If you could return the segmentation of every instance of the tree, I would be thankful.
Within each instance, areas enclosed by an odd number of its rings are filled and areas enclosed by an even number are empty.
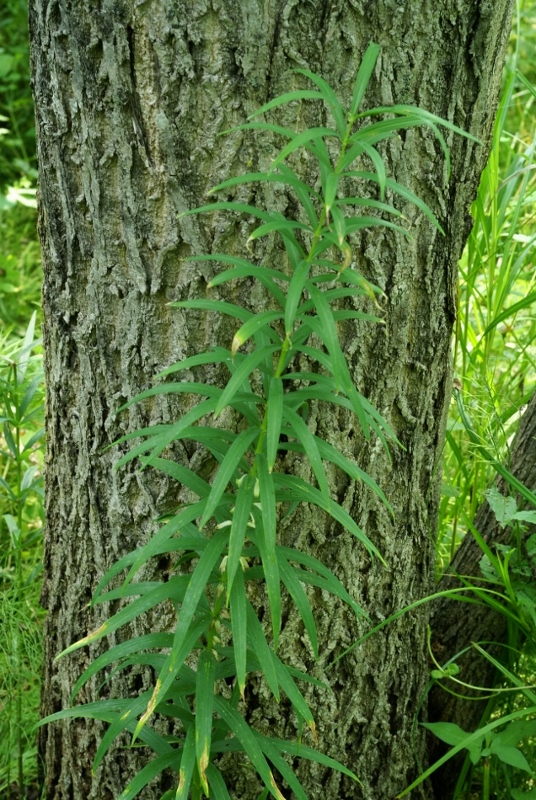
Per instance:
[[[185,409],[161,398],[148,413],[135,405],[118,417],[114,410],[152,383],[155,373],[170,363],[233,336],[231,325],[199,314],[170,312],[166,302],[202,295],[212,274],[208,265],[185,263],[188,254],[223,250],[242,253],[249,229],[247,220],[176,216],[202,202],[209,188],[232,174],[269,166],[274,150],[250,133],[217,134],[242,122],[263,102],[302,81],[289,68],[311,68],[347,94],[369,40],[383,47],[367,101],[371,107],[395,102],[417,105],[453,122],[481,139],[482,145],[449,134],[450,173],[436,140],[424,129],[412,129],[389,141],[384,156],[390,175],[421,197],[433,210],[446,232],[444,237],[409,204],[400,204],[414,237],[409,242],[390,232],[367,231],[354,243],[355,266],[387,294],[384,326],[359,323],[344,328],[345,348],[355,383],[389,421],[404,447],[386,451],[363,441],[348,418],[314,416],[310,421],[379,482],[395,507],[394,521],[374,497],[351,482],[337,482],[336,495],[384,555],[387,569],[312,510],[292,518],[282,536],[299,538],[333,570],[375,621],[431,592],[440,462],[446,413],[451,394],[450,333],[456,313],[456,265],[471,225],[469,210],[488,151],[513,4],[511,0],[459,4],[444,0],[412,7],[392,2],[232,2],[228,0],[155,3],[118,0],[95,7],[75,0],[31,0],[30,9],[34,93],[36,102],[41,203],[40,229],[45,273],[43,294],[48,395],[47,524],[43,603],[48,610],[43,713],[69,705],[71,689],[87,660],[83,654],[55,663],[55,655],[96,625],[86,608],[98,577],[117,557],[148,537],[154,518],[173,503],[170,484],[148,471],[112,470],[118,451],[105,449],[125,432],[171,419]],[[417,775],[413,750],[424,758],[425,737],[412,738],[414,718],[427,679],[426,610],[396,622],[326,671],[329,664],[364,631],[336,604],[323,603],[316,616],[324,651],[314,673],[334,689],[313,697],[320,749],[349,765],[363,781],[362,790],[333,773],[299,767],[309,797],[391,799]],[[41,739],[48,800],[117,797],[135,764],[136,752],[121,753],[91,776],[91,761],[102,729],[96,724],[52,725]],[[249,698],[252,714],[281,732],[295,733],[284,708],[266,706],[260,693]],[[297,664],[310,661],[290,615],[282,635],[283,653]],[[279,112],[282,124],[319,124],[317,105]],[[258,796],[247,771],[234,766],[236,794],[245,800]],[[243,286],[231,295],[253,311],[263,308],[263,298]],[[276,188],[255,200],[285,210],[293,200]],[[255,250],[255,258],[268,260],[282,257],[273,243]],[[127,680],[133,692],[144,685],[144,673],[132,672]],[[80,700],[90,701],[99,687],[94,683]],[[431,790],[421,787],[413,796],[428,798]],[[197,458],[196,454],[176,451],[177,459]]]

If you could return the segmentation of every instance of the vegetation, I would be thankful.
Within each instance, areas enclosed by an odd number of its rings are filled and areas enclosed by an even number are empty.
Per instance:
[[[35,231],[35,147],[30,93],[24,0],[5,0],[0,11],[0,312],[3,330],[0,339],[0,591],[0,795],[15,798],[36,782],[35,727],[38,716],[41,611],[38,604],[42,514],[42,387],[40,346],[34,332],[39,329],[39,254]],[[475,225],[460,266],[459,317],[455,337],[456,377],[462,390],[452,408],[446,445],[438,547],[438,579],[445,570],[465,534],[475,535],[473,520],[492,483],[498,464],[508,465],[509,448],[522,409],[535,389],[536,287],[532,262],[536,237],[534,147],[536,11],[527,0],[520,5],[490,159],[473,210]],[[488,493],[488,501],[513,534],[511,548],[483,550],[483,575],[475,576],[475,585],[491,587],[506,596],[520,628],[510,661],[497,666],[502,675],[479,730],[466,735],[461,729],[435,728],[435,732],[455,749],[468,752],[456,797],[529,799],[535,796],[536,680],[536,598],[527,586],[527,576],[534,575],[535,549],[530,538],[522,555],[518,545],[524,527],[535,520],[518,516],[519,490],[513,486],[511,503]],[[226,509],[230,528],[220,527],[221,555],[239,529],[237,516],[247,523],[258,469],[274,484],[276,472],[270,472],[275,426],[273,415],[266,420],[265,452],[254,452],[250,461],[233,465],[246,476],[237,491],[234,517],[229,517],[230,497],[218,506],[215,490],[196,484],[203,502],[218,514]],[[204,658],[208,669],[198,679],[208,681],[214,668],[220,678],[225,664],[237,677],[235,700],[239,698],[246,670],[258,668],[238,627],[230,632],[244,644],[235,662],[224,646],[218,666],[212,660],[208,639],[216,636],[217,583],[215,574],[205,596],[212,605]],[[229,555],[220,582],[228,581],[220,597],[239,603],[232,587],[246,576],[236,560],[240,553],[237,545]],[[291,677],[275,662],[274,691],[285,683],[304,722],[312,720]],[[262,519],[253,503],[254,529],[248,529],[248,557],[263,556]],[[204,767],[204,747],[193,743],[192,750],[200,791],[205,773],[216,794],[219,781],[210,767]],[[456,690],[454,682],[464,677],[438,663],[430,678]],[[298,407],[290,409],[285,420],[290,448],[296,444],[296,426],[303,429]],[[277,632],[277,593],[272,575],[270,596],[274,628]],[[272,743],[263,743],[265,755],[286,774]],[[267,402],[283,373],[264,382]],[[305,625],[314,643],[314,625],[302,603]],[[246,566],[252,580],[262,578],[261,566]],[[263,495],[254,501],[273,508],[273,496]],[[249,748],[267,776],[255,745],[245,738]],[[182,556],[200,555],[198,540]],[[239,724],[230,711],[226,726],[233,731]],[[242,401],[244,412],[257,413],[246,397]],[[318,571],[308,569],[310,581],[323,579]],[[315,457],[319,443],[308,443],[309,455]],[[270,335],[259,326],[250,333],[260,337]],[[217,441],[211,442],[216,457],[223,458]],[[343,590],[326,574],[331,590]],[[235,368],[247,359],[236,356]],[[382,424],[367,414],[369,424]],[[185,706],[181,715],[192,722]],[[280,495],[292,489],[277,486]]]

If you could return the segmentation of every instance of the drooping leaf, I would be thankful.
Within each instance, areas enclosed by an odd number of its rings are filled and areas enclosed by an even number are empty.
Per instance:
[[[275,782],[274,778],[268,765],[253,731],[240,714],[223,698],[219,696],[214,698],[214,706],[217,712],[225,721],[228,725],[230,729],[239,740],[265,785],[273,796],[278,800],[285,800]]]
[[[214,512],[227,486],[233,477],[238,467],[240,460],[253,441],[260,434],[260,429],[254,428],[248,428],[241,433],[234,441],[230,447],[218,471],[208,498],[199,524],[200,528],[204,527]]]

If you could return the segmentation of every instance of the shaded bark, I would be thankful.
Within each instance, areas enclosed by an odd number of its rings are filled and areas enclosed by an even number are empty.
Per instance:
[[[434,606],[431,620],[433,650],[440,663],[444,664],[474,642],[490,642],[495,644],[485,646],[486,650],[501,662],[508,663],[508,654],[501,645],[508,641],[508,618],[486,604],[478,605],[461,603],[449,598],[441,598]],[[478,697],[478,692],[465,690],[457,685],[456,692],[462,697],[455,697],[436,686],[430,694],[429,715],[431,721],[445,721],[454,722],[467,731],[476,730],[488,701],[463,700],[464,696]],[[523,414],[507,467],[516,478],[533,492],[536,488],[536,393]],[[455,575],[465,576],[478,582],[482,575],[479,564],[483,554],[474,537],[468,532],[459,548],[448,571],[438,584],[438,591],[460,587],[464,584]],[[457,663],[461,671],[458,677],[466,683],[476,686],[489,687],[494,685],[496,670],[490,662],[470,649]],[[500,527],[488,503],[484,500],[475,517],[474,525],[492,551],[498,545],[513,545],[511,527]],[[458,775],[454,763],[450,761],[434,778],[435,800],[449,800]],[[526,503],[503,478],[498,478],[494,484],[503,496],[514,496],[519,509],[525,507]],[[438,758],[447,750],[436,740],[432,748],[432,759]]]
[[[111,470],[122,448],[104,449],[125,432],[169,420],[185,410],[185,401],[164,397],[116,416],[115,409],[150,384],[156,371],[211,344],[232,341],[230,322],[202,313],[170,311],[166,302],[204,294],[214,267],[184,261],[189,254],[207,251],[243,252],[251,221],[224,217],[177,219],[178,213],[202,203],[209,188],[231,174],[268,167],[279,143],[238,132],[220,139],[217,134],[245,120],[262,102],[303,82],[287,69],[301,66],[319,72],[347,99],[367,42],[376,40],[383,48],[367,100],[369,107],[395,102],[416,104],[458,124],[483,140],[483,146],[449,134],[452,168],[449,176],[437,140],[424,128],[401,133],[384,147],[388,173],[428,202],[446,231],[445,239],[412,206],[393,200],[410,221],[411,242],[387,230],[366,232],[355,243],[353,265],[386,292],[385,326],[345,323],[340,332],[355,382],[387,418],[404,446],[388,457],[377,442],[365,443],[352,418],[313,407],[309,424],[379,481],[395,507],[395,519],[363,488],[331,474],[333,493],[381,550],[389,568],[373,563],[359,545],[313,509],[297,511],[280,533],[281,540],[305,547],[332,568],[375,622],[431,591],[439,473],[446,412],[451,393],[449,337],[455,313],[456,265],[471,225],[468,212],[488,153],[513,0],[395,2],[358,0],[203,0],[131,1],[30,0],[30,23],[41,179],[40,229],[45,273],[43,292],[48,399],[47,518],[43,603],[48,609],[43,714],[69,705],[71,686],[96,650],[53,663],[54,655],[99,623],[106,609],[90,614],[86,606],[98,579],[115,559],[148,539],[157,514],[176,503],[176,488],[149,471]],[[413,719],[427,679],[426,640],[427,610],[397,623],[330,668],[331,661],[364,630],[335,601],[317,597],[319,637],[324,646],[319,664],[313,665],[296,618],[290,613],[281,638],[281,656],[328,682],[333,691],[308,695],[317,719],[320,749],[349,765],[363,780],[362,788],[311,764],[300,765],[300,777],[311,798],[389,800],[418,774],[413,752],[424,757],[424,739],[412,740]],[[50,725],[40,742],[47,800],[113,800],[137,767],[139,753],[117,750],[92,776],[91,763],[102,730],[92,722]],[[266,701],[263,686],[251,685],[248,714],[260,728],[295,736],[295,725],[286,708]],[[293,200],[273,185],[268,189],[241,188],[238,197],[292,213]],[[301,126],[326,121],[315,104],[279,112],[279,122]],[[245,283],[220,294],[253,310],[264,308],[265,298]],[[236,762],[229,770],[237,798],[257,798],[258,786]],[[143,672],[116,679],[109,691],[136,692],[147,679]],[[253,257],[263,263],[285,260],[275,242],[258,243]],[[203,468],[202,455],[177,449],[175,458]],[[289,459],[283,466],[305,476],[303,464]],[[85,689],[80,701],[92,700],[97,683]],[[296,167],[312,181],[306,160]],[[412,794],[413,800],[429,796],[425,787]],[[160,796],[155,786],[144,797]],[[202,376],[218,382],[216,371]]]

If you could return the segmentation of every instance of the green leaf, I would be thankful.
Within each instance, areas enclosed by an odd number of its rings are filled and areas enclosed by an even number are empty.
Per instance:
[[[272,377],[270,381],[269,393],[266,408],[266,416],[267,420],[266,429],[266,448],[268,471],[272,472],[277,456],[277,452],[280,438],[283,410],[283,383],[280,377]]]
[[[294,136],[293,140],[283,148],[272,164],[272,168],[275,168],[278,164],[282,162],[292,153],[310,142],[326,137],[330,137],[339,138],[337,131],[329,128],[319,127],[314,127]]]
[[[242,322],[246,322],[252,318],[253,314],[240,306],[219,300],[197,299],[176,302],[168,304],[172,307],[214,311],[221,314],[225,314],[241,320]]]
[[[500,733],[497,736],[493,738],[490,748],[492,754],[498,757],[500,761],[516,768],[532,774],[532,770],[523,753],[515,747],[503,744],[500,741]]]
[[[151,437],[133,448],[125,455],[118,460],[114,465],[114,469],[118,469],[122,466],[148,450],[153,450],[150,459],[158,457],[163,450],[173,442],[181,431],[204,416],[213,412],[216,406],[215,398],[210,398],[198,404],[184,415],[181,418],[179,422],[173,425],[167,426],[164,432]],[[138,436],[143,436],[144,432],[142,430],[134,432]],[[122,442],[119,439],[115,444]],[[151,464],[150,460],[145,464]]]
[[[280,95],[263,105],[247,118],[252,119],[257,116],[282,105],[285,105],[298,100],[308,99],[323,100],[325,99],[321,93],[311,90],[296,90]],[[298,72],[302,70],[294,70]]]
[[[300,800],[308,800],[308,797],[299,782],[293,770],[270,741],[265,737],[261,736],[255,731],[260,747],[263,752],[286,781],[296,797]]]
[[[291,232],[296,229],[307,231],[312,234],[313,231],[310,225],[294,220],[289,220],[283,217],[274,219],[269,222],[265,223],[254,230],[250,235],[248,241],[252,241],[274,232],[287,233]]]
[[[202,529],[213,514],[228,484],[233,477],[237,469],[240,460],[253,441],[260,433],[260,429],[256,428],[247,428],[237,437],[229,449],[219,469],[213,484],[209,497],[207,498],[205,508],[198,526]]]
[[[136,600],[130,603],[104,622],[94,631],[73,644],[61,652],[56,659],[94,642],[100,639],[134,619],[160,603],[173,598],[180,601],[186,589],[184,580],[180,580],[185,576],[181,576],[172,579],[168,582],[161,584]]]
[[[303,622],[309,638],[316,659],[318,659],[318,637],[314,618],[308,598],[295,572],[282,554],[279,547],[277,553],[279,567],[281,578],[292,598]]]
[[[256,217],[263,220],[269,221],[271,217],[270,213],[251,205],[232,201],[222,201],[213,203],[203,206],[194,208],[180,214],[179,218],[190,215],[220,210],[225,210],[233,212],[240,213]],[[174,306],[174,304],[169,305]]]
[[[290,755],[293,757],[302,757],[338,771],[348,776],[358,783],[361,784],[356,775],[345,767],[339,762],[325,755],[306,746],[300,742],[300,743],[268,737],[262,737],[272,744],[279,752]],[[256,733],[257,737],[260,738],[262,734]]]
[[[252,763],[266,786],[277,800],[285,800],[277,786],[272,774],[253,731],[238,712],[225,700],[218,696],[214,698],[214,706],[217,712],[224,720],[240,742]]]
[[[179,774],[179,782],[175,797],[175,800],[188,800],[190,792],[190,787],[196,763],[195,752],[195,741],[194,726],[190,726],[187,732],[182,751],[182,755],[180,763]]]
[[[291,430],[291,434],[300,442],[303,447],[317,480],[320,491],[329,499],[330,495],[329,485],[323,465],[318,443],[318,438],[313,435],[304,421],[301,416],[287,406],[284,410],[284,417],[288,424]]]
[[[165,770],[176,765],[178,759],[176,751],[158,757],[142,768],[119,796],[118,800],[131,800],[138,795],[140,791],[146,787],[148,783]]]
[[[356,116],[366,91],[381,48],[376,44],[370,43],[362,59],[356,78],[350,109],[350,113],[352,117]]]
[[[170,647],[174,636],[170,633],[156,633],[133,638],[112,647],[93,660],[76,682],[71,694],[71,703],[82,687],[96,674],[107,666],[115,661],[120,661],[133,653],[139,653],[146,649],[162,649]]]
[[[191,369],[197,366],[215,363],[230,362],[232,358],[230,351],[223,348],[215,348],[209,351],[185,359],[170,366],[157,374],[155,378],[159,379],[173,373]]]
[[[266,311],[255,315],[255,316],[239,328],[233,339],[231,350],[233,357],[238,349],[252,336],[260,330],[266,327],[269,327],[271,323],[283,318],[283,313],[276,311]]]
[[[246,678],[247,644],[247,617],[246,594],[243,573],[240,567],[236,572],[230,595],[231,628],[232,628],[234,655],[236,666],[236,672],[239,690],[243,700]]]
[[[327,212],[334,205],[336,198],[338,186],[339,178],[338,174],[334,171],[333,171],[328,174],[324,191],[324,202]]]
[[[212,800],[231,800],[230,796],[222,776],[215,766],[213,764],[209,764],[207,771],[207,775],[210,788],[213,794],[211,796]]]
[[[173,478],[178,482],[192,490],[201,498],[209,496],[211,486],[193,471],[174,461],[159,458],[151,461],[151,465],[156,469],[163,473],[168,475]],[[142,463],[149,460],[143,457],[139,457]]]
[[[248,474],[242,480],[239,487],[236,498],[236,502],[232,519],[227,564],[226,568],[227,576],[227,599],[229,600],[232,587],[235,576],[240,569],[239,565],[250,516],[253,500],[253,481]]]
[[[390,178],[386,178],[385,184],[387,188],[413,204],[429,219],[440,232],[444,235],[444,230],[431,210],[418,196],[402,185]],[[345,173],[342,177],[353,177],[374,182],[379,184],[379,177],[373,173],[358,171],[352,171]]]
[[[274,643],[274,649],[277,649],[281,622],[281,599],[279,570],[276,555],[276,528],[277,524],[275,492],[273,478],[273,473],[269,472],[265,454],[256,454],[256,462],[260,493],[261,512],[254,506],[254,516],[256,521],[257,541],[261,556],[270,606]]]
[[[331,110],[337,126],[341,139],[344,139],[346,131],[347,123],[345,117],[346,113],[335,93],[329,84],[322,77],[311,71],[303,69],[296,69],[292,71],[301,74],[302,74],[310,79],[320,90],[322,98]]]
[[[225,529],[216,532],[201,555],[192,575],[182,603],[172,649],[158,678],[150,701],[134,732],[134,740],[153,712],[172,684],[191,648],[189,637],[192,622],[201,598],[217,561],[220,557],[227,541],[227,533]]]
[[[218,254],[217,259],[215,256],[210,260],[216,260],[223,263],[230,263],[234,265],[233,269],[223,271],[212,277],[208,285],[209,289],[228,281],[249,277],[256,279],[271,293],[281,308],[284,308],[285,302],[285,295],[273,279],[276,279],[283,282],[287,282],[291,279],[287,275],[279,270],[273,269],[260,265],[256,265],[246,260],[230,256],[228,257]]]
[[[248,629],[247,630],[248,639],[251,645],[251,649],[256,656],[261,666],[262,671],[267,683],[278,703],[280,699],[279,686],[275,666],[272,659],[272,652],[266,640],[262,627],[250,602],[247,600]]]
[[[255,350],[243,359],[229,381],[215,407],[214,413],[217,417],[230,403],[233,397],[242,387],[250,375],[261,363],[266,357],[274,353],[281,348],[281,342],[277,345],[273,345]]]
[[[489,505],[492,510],[499,525],[503,528],[512,522],[516,515],[517,509],[516,500],[512,497],[506,497],[501,494],[495,486],[484,492]]]
[[[350,515],[335,501],[327,498],[317,489],[302,479],[296,476],[273,473],[274,483],[288,490],[291,497],[307,503],[312,503],[323,509],[361,542],[370,554],[376,556],[385,564],[379,552],[363,531],[359,528]]]
[[[315,724],[312,714],[302,694],[297,687],[292,678],[287,668],[274,653],[272,653],[279,684],[289,699],[297,715],[303,719],[310,729],[315,740],[317,739]]]
[[[287,293],[286,298],[284,319],[285,321],[285,330],[287,337],[291,336],[295,322],[297,309],[302,298],[303,290],[308,278],[311,267],[310,261],[303,259],[294,270]]]
[[[314,231],[318,226],[318,218],[316,210],[311,198],[315,199],[320,203],[320,195],[305,183],[299,179],[292,169],[282,162],[278,168],[278,173],[282,175],[286,184],[293,188],[306,213],[307,217],[312,228]]]
[[[213,653],[207,649],[203,649],[199,656],[197,668],[196,691],[195,732],[195,744],[198,772],[201,785],[207,797],[209,796],[209,791],[206,773],[210,758],[211,733],[212,727],[215,672],[215,659]]]
[[[475,738],[474,734],[468,733],[455,724],[446,722],[441,722],[437,723],[422,723],[422,725],[433,733],[440,739],[450,745],[461,746],[469,750],[471,760],[473,764],[476,764],[480,758],[483,743],[485,736],[483,735]]]
[[[118,413],[138,402],[149,397],[165,394],[178,394],[185,393],[203,395],[213,398],[219,397],[222,391],[220,388],[203,383],[184,381],[179,382],[172,382],[158,385],[140,393],[118,409]]]

